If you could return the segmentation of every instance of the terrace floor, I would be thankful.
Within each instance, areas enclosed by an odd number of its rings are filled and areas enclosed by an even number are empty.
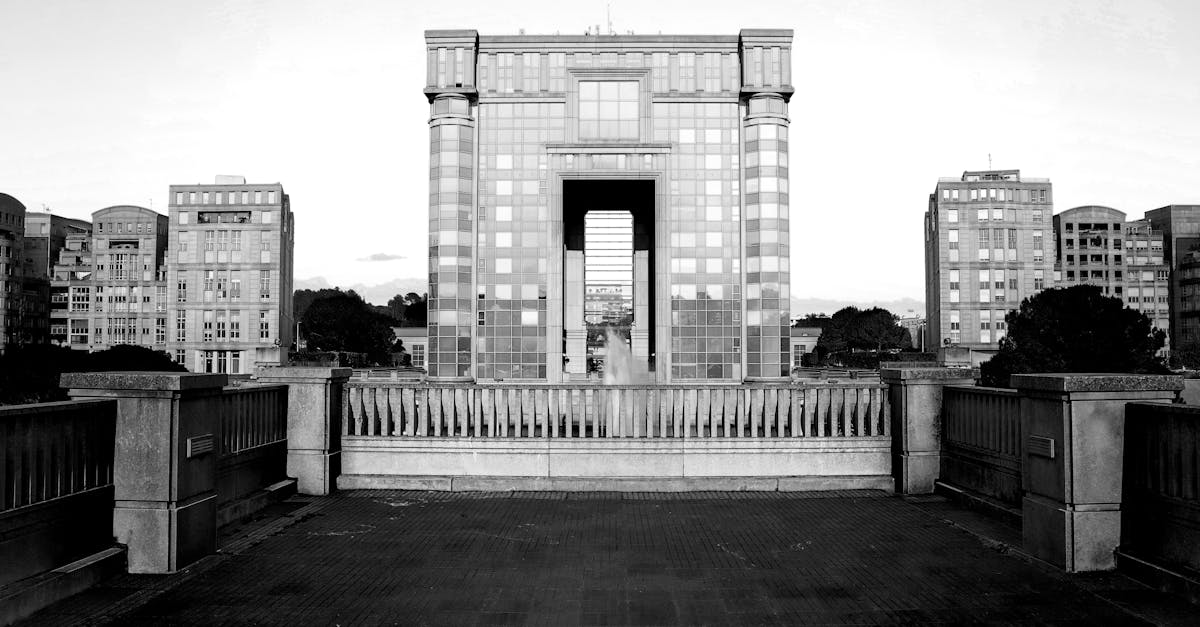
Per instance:
[[[123,575],[31,616],[28,624],[362,625],[385,624],[928,624],[932,623],[1069,624],[1195,624],[1200,609],[1114,573],[1069,577],[1007,548],[1020,542],[1014,529],[935,497],[903,498],[876,491],[808,493],[456,493],[358,491],[327,498],[297,497],[274,506],[261,518],[223,533],[222,551],[172,576]]]

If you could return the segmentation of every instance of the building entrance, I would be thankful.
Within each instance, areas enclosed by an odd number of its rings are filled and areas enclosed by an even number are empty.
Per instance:
[[[564,258],[564,371],[570,379],[597,376],[608,366],[613,354],[631,354],[638,370],[653,371],[654,322],[653,287],[649,269],[653,267],[654,182],[649,180],[602,179],[598,180],[568,180],[563,183]]]

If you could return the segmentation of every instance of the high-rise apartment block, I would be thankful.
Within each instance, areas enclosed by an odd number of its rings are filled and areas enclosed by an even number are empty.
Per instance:
[[[1028,296],[1052,284],[1055,254],[1052,227],[1053,187],[1048,179],[1022,177],[1019,170],[965,171],[960,178],[941,178],[930,197],[925,218],[926,310],[927,347],[953,345],[969,348],[982,359],[998,350],[998,341],[1006,334],[1005,315]]]
[[[219,176],[214,184],[178,185],[170,186],[169,241],[167,259],[167,308],[169,351],[176,360],[196,372],[251,373],[256,363],[284,363],[293,337],[294,320],[292,314],[294,221],[288,197],[280,184],[247,184],[244,178]]]
[[[1145,217],[1152,227],[1162,233],[1163,254],[1171,272],[1169,288],[1170,344],[1173,352],[1194,355],[1200,354],[1200,205],[1170,205],[1145,212]]]
[[[1130,308],[1140,311],[1149,318],[1155,327],[1167,331],[1170,327],[1169,303],[1170,265],[1164,262],[1164,234],[1147,220],[1126,221],[1126,214],[1113,208],[1100,206],[1083,206],[1066,210],[1054,216],[1054,227],[1057,239],[1056,266],[1056,286],[1088,284],[1100,287],[1105,295],[1121,299]]]
[[[90,222],[65,217],[45,212],[29,212],[26,217],[26,225],[22,258],[24,278],[24,306],[26,314],[24,329],[25,341],[37,344],[51,343],[65,338],[65,329],[54,327],[53,318],[56,309],[65,308],[65,299],[52,288],[53,268],[70,235],[91,233]],[[55,331],[62,331],[59,337],[55,337]]]
[[[19,342],[22,314],[22,299],[23,275],[21,264],[25,226],[26,206],[11,196],[0,192],[0,352],[6,344]]]
[[[165,274],[164,266],[167,237],[166,217],[147,208],[129,205],[119,205],[98,210],[92,214],[93,223],[75,221],[64,233],[53,264],[50,284],[49,339],[52,343],[78,350],[99,351],[118,345],[139,345],[158,351],[166,351]]]
[[[434,379],[524,379],[554,381],[585,376],[589,358],[587,310],[611,306],[629,313],[595,313],[592,320],[628,320],[628,341],[635,360],[652,368],[657,381],[785,378],[790,371],[788,102],[791,95],[791,30],[747,30],[728,36],[481,36],[475,30],[427,31],[428,78],[425,93],[430,102],[430,233],[429,374]],[[633,261],[604,271],[589,255],[589,224],[604,215],[629,224],[630,234],[608,243],[627,247]]]

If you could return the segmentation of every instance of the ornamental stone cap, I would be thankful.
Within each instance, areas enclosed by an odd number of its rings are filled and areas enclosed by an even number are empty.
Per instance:
[[[124,371],[115,372],[87,372],[63,373],[60,377],[60,386],[69,389],[143,390],[176,391],[225,387],[228,382],[227,374],[166,372]]]
[[[927,365],[916,365],[908,366],[899,364],[890,367],[880,368],[881,378],[904,380],[951,380],[976,379],[979,375],[979,368],[932,367]]]
[[[1010,379],[1011,386],[1018,389],[1066,392],[1105,392],[1128,391],[1181,391],[1184,387],[1182,377],[1175,375],[1154,375],[1107,373],[1055,373],[1051,374],[1013,374]]]

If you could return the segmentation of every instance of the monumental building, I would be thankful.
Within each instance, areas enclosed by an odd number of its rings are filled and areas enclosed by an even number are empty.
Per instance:
[[[430,275],[428,370],[434,380],[561,380],[585,377],[599,324],[614,329],[656,381],[768,379],[786,377],[790,368],[789,291],[788,102],[791,95],[790,30],[742,30],[738,35],[696,36],[583,35],[579,36],[487,36],[472,30],[426,31],[428,66],[425,94],[430,102]]]
[[[965,171],[961,177],[940,179],[929,199],[925,220],[926,321],[928,351],[951,344],[971,349],[977,360],[987,359],[998,350],[998,342],[1006,333],[1004,314],[1018,307],[1023,299],[1053,284],[1055,255],[1052,225],[1052,187],[1049,179],[1023,177],[1019,170]]]
[[[247,184],[243,176],[217,176],[214,184],[171,185],[170,193],[166,288],[167,294],[168,350],[175,360],[194,372],[251,373],[256,363],[284,364],[293,337],[294,321],[292,314],[294,221],[288,197],[280,184]]]

